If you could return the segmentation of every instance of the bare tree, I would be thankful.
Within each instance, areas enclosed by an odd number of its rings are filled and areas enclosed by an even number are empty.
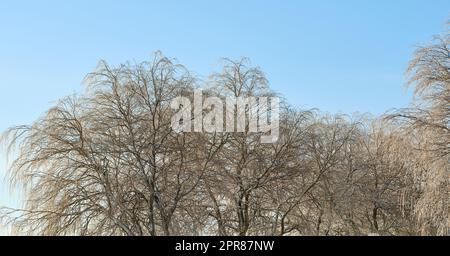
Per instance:
[[[113,68],[103,61],[85,79],[87,87],[84,93],[64,98],[31,125],[14,127],[3,134],[2,141],[9,143],[9,152],[13,159],[9,174],[12,186],[22,185],[25,201],[22,209],[0,208],[0,219],[13,226],[13,231],[18,234],[61,235],[117,235],[140,236],[177,235],[366,235],[373,232],[382,235],[448,235],[450,225],[449,204],[449,170],[450,63],[449,38],[447,34],[435,40],[434,44],[418,49],[409,67],[410,84],[415,86],[415,100],[410,108],[397,111],[387,117],[352,116],[324,114],[316,110],[297,110],[282,99],[280,108],[278,139],[275,143],[261,143],[268,131],[254,132],[250,120],[254,113],[273,115],[274,109],[259,110],[260,101],[247,101],[241,109],[233,107],[221,121],[214,117],[214,122],[232,126],[236,131],[180,132],[172,128],[173,100],[181,96],[195,102],[194,90],[203,87],[203,95],[224,100],[228,97],[236,99],[244,97],[265,98],[279,96],[269,88],[265,74],[246,59],[235,61],[226,59],[221,71],[202,81],[192,76],[187,69],[159,53],[149,62],[125,64]],[[211,106],[192,112],[203,116],[222,106]],[[241,111],[246,116],[242,124],[237,117]],[[196,121],[183,118],[180,122]],[[237,119],[228,120],[230,114]]]
[[[448,234],[450,225],[450,208],[449,191],[450,169],[449,165],[450,161],[449,155],[450,149],[450,54],[449,46],[450,38],[448,34],[435,38],[433,44],[419,48],[409,66],[408,71],[410,75],[410,80],[409,84],[415,86],[415,93],[416,99],[412,108],[403,110],[390,116],[405,128],[405,133],[410,134],[415,143],[414,147],[419,151],[416,174],[421,176],[422,183],[421,188],[423,194],[418,203],[416,210],[422,227],[421,231],[425,234]]]

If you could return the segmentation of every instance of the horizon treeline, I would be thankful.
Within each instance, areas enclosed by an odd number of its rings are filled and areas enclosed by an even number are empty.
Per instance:
[[[9,153],[14,157],[9,172],[11,185],[24,187],[24,204],[22,209],[1,208],[1,219],[16,234],[41,235],[126,235],[130,236],[189,235],[278,236],[291,235],[448,235],[450,230],[449,188],[450,172],[450,37],[448,33],[434,39],[432,43],[417,49],[408,67],[409,83],[414,88],[415,96],[409,108],[394,111],[378,117],[322,114],[319,110],[299,110],[284,101],[280,108],[280,138],[276,144],[262,144],[258,133],[175,133],[170,126],[174,112],[170,106],[171,100],[182,95],[187,97],[202,84],[205,94],[222,98],[229,96],[242,97],[275,96],[263,72],[245,59],[234,61],[226,59],[222,70],[211,75],[207,81],[200,81],[181,65],[159,53],[151,61],[112,67],[103,61],[85,80],[87,90],[81,94],[64,98],[31,125],[17,126],[5,132],[2,140],[9,145]]]

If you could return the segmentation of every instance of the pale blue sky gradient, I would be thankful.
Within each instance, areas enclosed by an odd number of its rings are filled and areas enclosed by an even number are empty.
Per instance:
[[[217,69],[220,57],[238,58],[242,56],[248,57],[265,71],[271,83],[271,87],[283,95],[294,105],[307,108],[318,108],[324,111],[352,113],[357,112],[380,114],[387,110],[406,106],[410,99],[404,88],[404,71],[415,45],[429,41],[433,35],[443,31],[450,12],[450,0],[393,0],[267,1],[140,1],[135,0],[121,1],[113,0],[23,1],[1,0],[0,8],[0,131],[17,124],[28,124],[39,116],[57,99],[82,90],[81,82],[85,74],[93,70],[100,58],[115,64],[130,60],[140,61],[150,57],[152,52],[160,49],[166,56],[175,57],[202,78]],[[0,183],[0,205],[17,205],[7,193],[5,183]],[[0,179],[4,176],[5,164],[4,151],[0,151]]]

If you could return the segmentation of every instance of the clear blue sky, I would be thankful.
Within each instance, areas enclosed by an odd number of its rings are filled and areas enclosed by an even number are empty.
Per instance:
[[[24,1],[1,0],[0,8],[0,131],[12,125],[28,123],[38,117],[57,99],[82,90],[81,81],[85,75],[95,67],[100,58],[116,64],[128,60],[144,60],[157,50],[177,59],[201,77],[218,68],[218,60],[222,57],[238,58],[245,55],[265,71],[271,83],[271,87],[282,94],[293,104],[309,108],[316,107],[328,112],[368,112],[379,114],[389,109],[406,106],[410,98],[404,91],[404,71],[415,45],[428,41],[432,35],[442,32],[446,20],[450,18],[450,0],[391,0],[269,1],[186,1],[110,0]],[[12,204],[4,185],[0,182],[0,205]],[[0,152],[0,175],[5,171],[4,152]]]

